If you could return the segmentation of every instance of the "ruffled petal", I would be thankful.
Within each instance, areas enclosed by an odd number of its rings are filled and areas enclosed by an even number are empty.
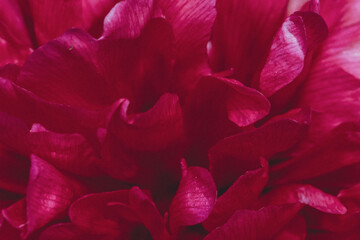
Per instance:
[[[58,1],[34,0],[29,0],[29,4],[31,8],[35,31],[38,42],[42,45],[50,40],[59,36],[68,29],[72,27],[77,27],[81,26],[81,0],[76,0],[68,1],[62,0]]]
[[[299,94],[298,103],[299,106],[311,106],[313,109],[322,113],[326,113],[327,117],[315,126],[320,129],[323,125],[329,125],[333,128],[341,123],[349,121],[358,121],[360,116],[358,111],[359,107],[360,85],[360,63],[359,52],[360,20],[359,15],[360,3],[357,1],[322,1],[322,13],[330,26],[329,36],[322,46],[321,50],[314,63],[309,76]]]
[[[2,215],[8,222],[11,226],[19,230],[24,230],[26,227],[27,222],[26,213],[26,209],[25,198],[23,198],[10,206],[7,208],[2,210]]]
[[[223,195],[220,196],[217,200],[213,210],[207,219],[203,222],[203,226],[209,231],[213,230],[216,227],[223,225],[231,216],[236,210],[248,208],[259,195],[265,186],[267,182],[268,178],[268,163],[263,158],[262,162],[262,168],[251,171],[247,171],[244,175],[240,176]]]
[[[112,117],[109,125],[109,129],[117,138],[120,144],[133,150],[142,151],[150,151],[154,152],[164,149],[170,145],[177,143],[183,138],[184,132],[182,110],[177,96],[173,94],[163,94],[152,108],[144,113],[134,114],[129,114],[128,111],[129,101],[124,101]]]
[[[59,223],[61,224],[56,224],[51,226],[43,231],[40,236],[38,240],[104,240],[107,238],[102,238],[101,236],[93,235],[88,233],[82,229],[71,223]]]
[[[183,175],[178,188],[177,192],[170,205],[169,212],[170,229],[176,236],[179,226],[188,226],[197,224],[203,222],[210,214],[215,204],[217,192],[215,184],[211,175],[206,169],[199,167],[191,167],[187,169],[186,163],[183,159],[182,164]]]
[[[81,134],[61,134],[48,131],[37,124],[34,124],[28,137],[29,146],[31,153],[35,154],[58,168],[78,175],[89,176],[96,176],[101,174],[96,164],[100,161],[99,156],[94,151],[94,150],[87,140]]]
[[[210,76],[212,77],[203,77],[196,87],[191,93],[186,103],[184,112],[185,112],[190,137],[193,138],[193,144],[198,145],[210,146],[220,139],[233,134],[239,131],[239,127],[247,126],[262,118],[267,115],[270,109],[270,105],[268,101],[262,94],[255,90],[244,86],[235,80]]]
[[[305,136],[309,123],[309,117],[305,117],[304,119],[300,118],[300,120],[294,119],[275,119],[259,128],[228,137],[220,141],[210,149],[209,153],[210,169],[218,186],[228,186],[247,170],[252,170],[258,167],[260,156],[269,159],[277,153],[284,152],[293,146]],[[309,115],[305,111],[302,115]]]
[[[27,236],[35,230],[43,226],[52,220],[64,216],[71,203],[79,197],[85,194],[86,189],[82,184],[68,176],[65,175],[45,161],[34,155],[31,155],[31,165],[29,183],[27,188],[26,201],[26,208],[27,222],[25,236]]]
[[[267,53],[274,35],[280,26],[285,15],[287,1],[283,0],[277,1],[273,0],[264,2],[249,0],[244,1],[230,0],[217,1],[216,7],[217,11],[217,17],[214,26],[212,41],[210,48],[210,62],[215,72],[227,70],[233,68],[235,73],[234,77],[247,85],[253,80],[255,73],[262,69]]]
[[[262,196],[259,200],[260,202],[260,206],[267,205],[281,204],[292,203],[298,203],[305,204],[320,211],[327,213],[336,214],[345,214],[347,211],[346,207],[343,205],[339,199],[329,194],[327,194],[318,189],[315,188],[310,185],[284,185],[286,186],[281,186],[272,190],[266,194]]]
[[[169,240],[170,238],[169,234],[166,229],[165,222],[163,218],[156,207],[153,201],[146,194],[137,187],[133,187],[129,193],[129,199],[130,205],[134,211],[139,217],[141,221],[146,227],[150,232],[154,240]]]
[[[223,226],[217,228],[208,234],[203,240],[236,240],[240,239],[255,240],[263,240],[272,239],[284,226],[292,220],[301,208],[301,206],[297,204],[286,204],[288,205],[271,206],[263,208],[259,210],[238,210],[233,215]]]
[[[153,0],[126,0],[118,3],[114,6],[104,20],[104,31],[102,37],[109,39],[134,38],[139,37],[144,27],[149,20],[154,14],[155,8]]]
[[[176,54],[177,58],[192,57],[197,54],[206,53],[206,45],[209,40],[216,13],[215,4],[215,0],[182,0],[178,1],[164,0],[160,0],[159,5],[163,13],[172,26],[174,31],[175,38]]]
[[[0,17],[0,53],[1,51],[0,60],[0,66],[10,63],[18,64],[22,65],[28,56],[33,51],[32,44],[26,23],[25,19],[18,1],[5,0],[1,2]]]
[[[343,124],[336,128],[328,134],[320,141],[309,149],[301,153],[289,160],[275,166],[270,169],[270,185],[279,184],[299,181],[309,179],[333,172],[347,166],[354,164],[359,163],[360,136],[359,131],[360,129],[358,124]]]
[[[29,160],[23,156],[4,147],[0,145],[0,188],[8,191],[21,194],[25,194],[27,185],[30,166]]]
[[[131,230],[131,223],[126,220],[137,218],[131,215],[135,214],[131,209],[129,205],[129,190],[117,190],[119,191],[92,194],[86,195],[74,202],[71,206],[69,212],[69,216],[72,223],[89,233],[96,234],[102,234],[119,237],[128,234]]]
[[[266,96],[271,96],[280,89],[289,84],[303,71],[305,59],[308,52],[316,48],[327,37],[327,26],[321,16],[313,12],[297,12],[288,17],[277,34],[276,35],[271,47],[269,55],[260,76],[259,87],[262,93]]]
[[[305,240],[306,238],[307,232],[307,228],[305,218],[300,215],[298,215],[292,219],[276,236],[273,240]]]

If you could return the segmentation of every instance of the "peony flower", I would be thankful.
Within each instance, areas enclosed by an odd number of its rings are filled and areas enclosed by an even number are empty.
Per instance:
[[[1,12],[0,35],[3,40],[0,73],[0,196],[1,210],[0,239],[156,239],[160,240],[181,239],[356,239],[359,234],[359,158],[358,79],[359,3],[349,0],[315,1],[181,0],[127,0],[123,1],[4,1],[6,8]],[[54,14],[49,16],[49,9],[54,9]],[[15,16],[16,21],[10,21],[10,16]]]

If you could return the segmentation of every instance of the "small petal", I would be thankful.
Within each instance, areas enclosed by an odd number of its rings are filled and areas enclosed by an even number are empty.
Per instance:
[[[248,208],[259,195],[265,186],[267,182],[268,178],[268,164],[264,158],[262,161],[262,168],[251,171],[247,171],[236,180],[225,193],[218,198],[215,205],[213,210],[207,219],[203,222],[203,226],[209,231],[213,230],[216,227],[223,225],[231,216],[236,210]]]
[[[199,167],[191,167],[186,169],[186,164],[184,159],[183,162],[183,176],[181,180],[176,194],[171,203],[169,210],[170,229],[175,235],[179,226],[191,226],[203,222],[209,215],[214,207],[217,193],[216,186],[210,173],[206,169]]]
[[[225,224],[209,233],[203,240],[236,240],[240,239],[253,240],[266,240],[271,239],[294,217],[301,208],[300,204],[290,204],[286,205],[272,206],[262,208],[259,210],[238,210],[233,215]]]
[[[139,37],[141,32],[146,24],[149,20],[154,14],[155,9],[153,0],[126,0],[118,3],[113,7],[104,20],[104,28],[103,37],[109,39],[134,38]]]
[[[261,73],[259,85],[261,91],[266,96],[271,96],[280,89],[289,84],[303,71],[306,54],[310,51],[317,47],[327,36],[327,27],[325,22],[318,14],[311,12],[297,12],[288,17],[275,37],[266,63]]]
[[[298,203],[305,204],[316,209],[326,213],[337,214],[345,214],[347,210],[345,206],[341,203],[339,199],[329,194],[327,194],[318,189],[315,188],[310,185],[285,185],[274,189],[264,195],[260,198],[261,206],[266,205],[282,204],[291,203]]]
[[[309,124],[308,116],[306,118],[298,120],[292,119],[280,119],[271,121],[259,128],[228,137],[220,141],[210,149],[209,153],[210,169],[218,186],[228,186],[247,170],[253,170],[259,166],[259,158],[262,157],[268,159],[277,153],[284,152],[293,146],[304,137]],[[305,112],[304,114],[310,114]]]
[[[26,226],[27,222],[26,213],[26,209],[25,198],[23,198],[10,206],[7,208],[2,210],[2,215],[11,225],[13,227],[19,230],[24,230]]]
[[[45,225],[52,220],[64,216],[71,203],[86,192],[86,188],[82,184],[68,176],[65,175],[45,161],[34,155],[31,155],[31,165],[29,182],[27,190],[26,199],[27,228],[25,234],[26,237],[35,230]]]
[[[156,207],[153,201],[137,187],[133,187],[129,193],[129,199],[130,205],[134,211],[138,215],[140,219],[146,227],[151,233],[154,240],[169,240],[170,237],[166,229],[165,222],[163,218]]]

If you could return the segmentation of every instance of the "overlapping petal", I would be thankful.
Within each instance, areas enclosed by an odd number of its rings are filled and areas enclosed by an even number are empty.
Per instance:
[[[285,205],[273,206],[265,207],[259,210],[238,210],[233,215],[225,224],[220,227],[215,229],[206,236],[203,240],[233,240],[238,239],[261,240],[265,240],[273,237],[294,217],[301,208],[301,206],[297,204],[289,204]]]
[[[199,167],[193,167],[187,168],[185,160],[183,159],[182,164],[183,175],[176,194],[171,203],[169,210],[169,217],[171,233],[176,235],[179,227],[182,226],[191,226],[203,222],[210,214],[215,204],[217,192],[215,184],[211,175],[206,169]]]

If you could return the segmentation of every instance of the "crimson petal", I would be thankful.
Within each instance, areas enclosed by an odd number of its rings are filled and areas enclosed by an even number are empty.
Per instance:
[[[229,185],[247,170],[251,170],[256,168],[259,166],[258,161],[261,156],[268,159],[277,153],[285,151],[293,146],[304,137],[309,124],[309,117],[310,116],[298,119],[278,119],[270,122],[259,128],[228,137],[220,141],[210,149],[209,154],[210,168],[215,180],[219,186]],[[304,115],[308,115],[309,113],[304,112]]]
[[[275,37],[266,63],[261,73],[259,85],[260,90],[266,96],[271,96],[280,89],[292,82],[303,70],[305,58],[307,53],[319,45],[327,36],[327,26],[321,16],[313,12],[297,12],[288,17]]]
[[[234,67],[235,78],[248,85],[254,77],[255,73],[260,70],[265,62],[266,55],[274,35],[282,23],[286,9],[287,0],[272,0],[264,2],[257,0],[247,0],[243,1],[231,0],[223,0],[217,1],[216,8],[218,13],[215,21],[212,42],[212,46],[210,49],[210,62],[215,72],[223,71]]]
[[[81,134],[60,134],[48,131],[37,124],[33,125],[31,133],[29,133],[28,139],[31,152],[36,155],[46,160],[58,168],[64,170],[80,175],[87,176],[93,176],[100,175],[100,172],[96,165],[99,161],[99,158],[94,151],[86,139]]]
[[[92,235],[83,230],[75,225],[71,223],[59,223],[61,224],[57,224],[53,225],[42,232],[39,238],[41,240],[104,240],[107,238],[101,238],[101,236]]]
[[[296,215],[301,208],[300,204],[286,204],[288,205],[271,206],[263,208],[259,210],[238,210],[233,215],[223,226],[217,228],[208,234],[203,240],[236,240],[240,239],[253,240],[264,240],[271,239]]]
[[[18,64],[22,65],[28,56],[33,50],[31,41],[24,17],[22,12],[21,7],[18,1],[6,0],[1,1],[0,16],[0,53],[1,51],[0,60],[0,66],[10,63]]]
[[[213,210],[207,219],[203,222],[203,226],[209,231],[210,231],[216,227],[223,225],[234,212],[239,209],[244,209],[249,207],[258,196],[266,185],[268,178],[268,164],[265,159],[262,159],[262,168],[251,171],[248,171],[237,179],[224,194],[220,196],[217,200]]]
[[[23,198],[10,206],[7,208],[2,210],[2,215],[11,225],[13,227],[19,230],[24,230],[26,226],[27,222],[26,215],[26,209],[25,198]]]
[[[305,204],[311,207],[319,210],[323,212],[334,214],[345,214],[347,211],[346,207],[343,205],[339,199],[329,194],[325,193],[318,189],[310,185],[297,185],[289,185],[281,186],[272,190],[266,194],[262,196],[259,200],[261,206],[266,205],[282,204],[291,203],[298,203]]]
[[[109,39],[134,38],[138,37],[146,24],[153,15],[155,9],[153,0],[126,0],[118,3],[113,7],[104,20],[104,28],[103,37]]]
[[[175,38],[176,54],[177,58],[189,57],[190,53],[192,58],[195,54],[206,53],[206,45],[210,38],[211,31],[216,14],[215,5],[215,0],[182,0],[178,1],[164,0],[160,0],[159,5],[163,13],[172,26],[174,31]]]
[[[304,180],[327,174],[353,164],[359,163],[359,158],[358,158],[360,146],[360,141],[359,124],[343,124],[336,128],[328,134],[320,141],[308,150],[302,152],[297,156],[283,163],[276,165],[270,169],[270,184],[273,185]]]
[[[304,240],[306,239],[307,231],[305,218],[300,215],[298,215],[293,219],[278,233],[274,239],[275,240]]]
[[[26,237],[35,230],[43,226],[52,220],[64,216],[71,203],[86,192],[86,188],[82,184],[68,176],[65,175],[57,169],[45,161],[34,155],[31,155],[31,165],[29,183],[27,189],[26,200],[27,228],[25,234]]]
[[[169,240],[170,238],[165,226],[165,222],[163,218],[156,207],[153,201],[137,187],[133,187],[129,193],[129,199],[130,205],[134,211],[139,217],[142,222],[151,233],[154,240]]]
[[[176,194],[171,203],[169,210],[169,214],[170,228],[173,234],[177,235],[178,227],[194,225],[202,222],[209,216],[215,204],[217,192],[215,184],[211,175],[206,169],[199,167],[193,167],[187,168],[185,160],[182,160],[182,165],[183,175]]]
[[[110,131],[116,136],[121,144],[133,150],[148,151],[159,151],[174,143],[179,141],[184,136],[184,130],[182,112],[178,97],[173,94],[165,94],[160,97],[155,106],[146,112],[132,115],[128,113],[128,109],[129,101],[124,101],[112,117],[109,126]]]
[[[117,191],[92,194],[86,195],[74,202],[71,206],[69,212],[69,216],[72,223],[89,233],[96,234],[103,234],[113,236],[119,236],[130,231],[128,219],[135,219],[132,215],[129,216],[118,213],[131,214],[136,214],[130,209],[129,202],[129,190],[119,190]],[[122,203],[120,205],[114,203]]]

